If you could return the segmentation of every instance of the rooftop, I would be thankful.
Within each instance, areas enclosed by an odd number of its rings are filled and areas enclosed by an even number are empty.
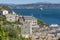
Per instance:
[[[25,20],[31,20],[35,19],[36,21],[36,18],[32,16],[24,16]]]

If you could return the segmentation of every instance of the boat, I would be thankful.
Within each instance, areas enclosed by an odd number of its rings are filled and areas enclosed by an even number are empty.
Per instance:
[[[43,8],[39,8],[42,10],[43,10]]]

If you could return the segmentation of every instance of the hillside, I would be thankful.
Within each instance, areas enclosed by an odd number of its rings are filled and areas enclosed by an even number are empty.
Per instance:
[[[29,4],[0,4],[0,9],[1,7],[1,6],[5,9],[34,9],[47,8],[60,8],[60,4],[56,4],[48,3],[33,3]]]
[[[12,9],[8,6],[1,4],[0,5],[0,11],[2,9],[6,10],[10,10]]]
[[[3,9],[8,9],[6,10],[11,9],[34,9],[47,8],[60,8],[60,4],[56,4],[48,3],[33,3],[29,4],[0,4],[0,10],[2,6]]]
[[[25,9],[23,8],[30,9],[34,9],[45,8],[60,8],[60,4],[56,4],[46,3],[34,3],[30,4],[14,4],[6,5],[13,9]]]
[[[38,3],[40,4],[30,4],[20,5],[16,5],[16,8],[19,8],[17,9],[22,8],[35,8],[33,9],[38,8],[38,9],[41,8],[60,8],[60,4],[42,4]]]

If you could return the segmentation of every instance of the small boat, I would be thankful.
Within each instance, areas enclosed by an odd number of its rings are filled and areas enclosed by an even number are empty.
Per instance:
[[[42,10],[43,10],[43,8],[39,8]]]

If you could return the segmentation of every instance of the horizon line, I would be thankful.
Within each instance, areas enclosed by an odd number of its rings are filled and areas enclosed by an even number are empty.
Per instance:
[[[33,3],[0,3],[1,4],[34,4],[39,3],[44,4],[42,3],[51,4],[60,4],[60,3],[54,3],[42,2],[37,2]]]

